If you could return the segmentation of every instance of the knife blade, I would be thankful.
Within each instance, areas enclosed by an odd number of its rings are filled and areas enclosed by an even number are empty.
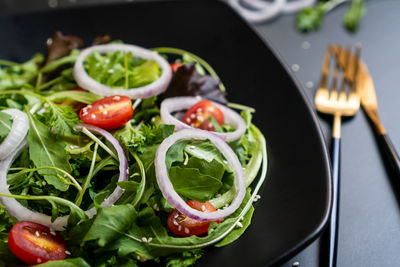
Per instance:
[[[359,63],[359,69],[357,78],[354,77],[354,73],[351,72],[355,63],[355,57],[351,57],[351,64],[348,72],[346,69],[346,78],[351,82],[356,82],[357,90],[359,94],[362,108],[367,115],[370,121],[373,125],[378,138],[379,143],[386,157],[389,167],[397,179],[395,181],[397,190],[400,190],[400,158],[387,133],[379,117],[377,99],[375,89],[371,75],[370,75],[366,64],[360,58]],[[341,48],[339,46],[335,46],[335,53],[342,68],[345,64],[345,53],[339,53]]]

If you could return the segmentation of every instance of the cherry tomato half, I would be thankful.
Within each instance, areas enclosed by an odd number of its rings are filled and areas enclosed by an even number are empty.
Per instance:
[[[182,66],[183,64],[179,62],[173,62],[175,63],[170,63],[171,70],[174,72],[176,72],[178,68]]]
[[[122,126],[132,118],[133,112],[132,103],[130,97],[124,96],[115,95],[113,96],[109,96],[94,102],[81,109],[79,116],[83,122],[94,125],[106,130],[116,129]]]
[[[46,262],[50,260],[63,260],[66,256],[67,247],[65,242],[61,235],[51,230],[46,226],[34,222],[26,221],[20,221],[13,226],[10,231],[8,237],[8,245],[10,250],[15,256],[28,265],[33,265]]]
[[[216,131],[210,120],[210,117],[213,117],[219,125],[222,125],[224,121],[224,116],[221,110],[209,100],[202,100],[188,109],[185,114],[183,118],[183,122],[193,127],[198,128],[205,130],[212,131]]]
[[[201,235],[207,233],[210,223],[209,221],[201,221],[195,220],[184,215],[175,209],[169,214],[168,221],[168,226],[171,231],[175,234],[182,236]],[[206,201],[204,204],[194,200],[191,200],[186,202],[189,206],[197,210],[205,212],[213,212],[217,210],[214,207],[210,202]],[[218,223],[220,222],[216,221]]]

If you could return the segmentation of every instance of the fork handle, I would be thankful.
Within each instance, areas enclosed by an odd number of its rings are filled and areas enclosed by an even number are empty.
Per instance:
[[[378,135],[378,138],[384,153],[386,157],[389,164],[389,166],[392,170],[396,178],[398,183],[399,183],[398,178],[400,178],[400,159],[389,137],[386,133]],[[400,188],[396,188],[399,189],[400,189]]]
[[[323,244],[326,249],[328,263],[323,265],[324,266],[335,267],[337,260],[337,245],[338,241],[339,211],[339,203],[340,173],[340,167],[341,137],[332,137],[332,150],[331,154],[332,162],[332,205],[329,223],[322,239],[325,244]]]

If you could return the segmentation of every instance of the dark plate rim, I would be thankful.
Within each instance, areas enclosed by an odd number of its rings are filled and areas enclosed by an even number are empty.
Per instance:
[[[217,3],[222,5],[231,12],[233,16],[240,20],[242,24],[248,28],[263,44],[263,46],[273,54],[279,62],[293,82],[307,109],[308,114],[312,120],[317,132],[318,140],[321,144],[322,156],[327,172],[323,178],[326,180],[327,188],[328,193],[326,197],[326,203],[324,212],[321,220],[317,227],[301,241],[289,249],[284,253],[275,257],[273,261],[265,264],[270,265],[276,265],[289,259],[299,252],[318,238],[327,225],[330,215],[332,203],[331,169],[330,158],[328,151],[326,142],[315,109],[303,90],[300,82],[292,72],[289,66],[280,54],[278,50],[267,37],[262,36],[257,30],[255,26],[244,19],[227,3],[223,0],[136,0],[135,1],[100,3],[95,4],[91,3],[80,4],[77,6],[68,6],[44,9],[22,12],[17,12],[7,15],[0,15],[3,18],[7,17],[20,16],[35,14],[45,14],[53,11],[64,10],[74,10],[83,8],[98,7],[103,7],[107,6],[111,8],[115,6],[142,4],[149,4],[157,2],[185,2],[194,1],[212,2]]]

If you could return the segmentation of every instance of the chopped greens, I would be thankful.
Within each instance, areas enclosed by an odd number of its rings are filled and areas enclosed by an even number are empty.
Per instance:
[[[296,26],[299,31],[303,32],[307,32],[314,31],[321,27],[323,23],[324,16],[333,9],[338,6],[345,2],[350,2],[348,7],[343,17],[342,22],[346,29],[350,32],[355,32],[359,25],[361,19],[365,12],[364,0],[328,0],[326,1],[317,3],[315,6],[307,7],[303,9],[297,14],[296,19]]]
[[[102,54],[95,52],[86,58],[85,68],[89,76],[101,83],[109,86],[113,88],[124,88],[126,89],[140,87],[152,83],[160,77],[161,71],[156,62],[152,60],[147,60],[136,57],[130,52],[122,52],[118,51],[110,54]]]
[[[61,216],[70,215],[68,227],[59,233],[66,239],[69,254],[66,260],[51,261],[37,265],[45,267],[58,266],[75,267],[82,266],[141,266],[142,262],[153,261],[162,266],[191,266],[204,254],[207,245],[224,246],[238,239],[249,225],[254,211],[253,199],[265,178],[266,172],[266,147],[263,135],[251,122],[251,108],[246,108],[241,114],[247,124],[247,131],[239,140],[229,143],[243,167],[247,186],[253,183],[261,167],[261,177],[253,189],[248,186],[246,195],[239,209],[219,223],[212,222],[205,236],[178,237],[170,232],[167,225],[167,216],[174,209],[162,195],[158,186],[155,171],[154,159],[158,147],[163,140],[174,133],[174,126],[163,124],[160,118],[159,102],[165,97],[180,95],[199,95],[227,104],[226,93],[220,90],[223,86],[210,66],[200,58],[183,50],[172,48],[159,48],[166,58],[171,53],[185,64],[175,74],[166,93],[137,102],[133,118],[122,127],[110,132],[123,146],[127,158],[129,174],[127,181],[119,181],[119,161],[113,146],[100,136],[96,136],[87,131],[77,132],[74,127],[81,122],[77,113],[81,107],[99,100],[103,97],[79,89],[72,74],[72,66],[80,52],[76,49],[83,44],[79,37],[65,36],[58,32],[47,46],[47,56],[36,55],[29,61],[21,64],[0,60],[0,105],[2,109],[15,108],[23,111],[28,115],[30,127],[27,137],[28,147],[16,158],[7,175],[7,181],[11,195],[0,194],[0,196],[16,198],[25,207],[51,216],[53,220]],[[166,156],[166,163],[170,178],[178,194],[185,200],[209,201],[218,210],[231,202],[235,193],[232,170],[222,155],[210,141],[185,140],[171,146]],[[151,83],[160,77],[160,69],[156,63],[136,57],[130,53],[117,52],[106,55],[95,52],[86,58],[85,68],[88,74],[99,82],[115,88],[134,88]],[[8,249],[7,240],[8,233],[16,221],[0,203],[0,266],[21,265]],[[11,117],[0,111],[0,143],[8,134],[12,124]],[[114,205],[106,209],[100,205],[119,186],[125,191]],[[233,131],[230,125],[219,125],[215,120],[211,120],[218,132]],[[98,213],[90,219],[84,212],[94,206]]]

